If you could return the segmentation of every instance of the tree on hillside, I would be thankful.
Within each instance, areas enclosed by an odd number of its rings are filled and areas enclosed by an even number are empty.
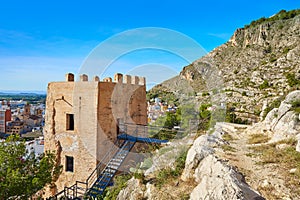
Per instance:
[[[213,105],[209,104],[202,104],[199,109],[199,130],[208,130],[210,125],[211,118],[212,112],[207,109]]]
[[[53,153],[47,152],[40,156],[36,157],[34,152],[28,153],[26,150],[25,142],[18,136],[11,136],[5,141],[0,143],[0,199],[27,199],[40,190],[46,185],[51,183],[54,179],[51,177],[56,177],[61,172],[61,166],[57,166],[55,163],[55,157]]]

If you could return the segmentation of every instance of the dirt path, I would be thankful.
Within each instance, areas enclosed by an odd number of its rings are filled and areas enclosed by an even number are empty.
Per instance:
[[[263,196],[267,199],[273,200],[274,199],[291,199],[288,195],[288,190],[284,185],[284,178],[280,174],[278,166],[275,164],[267,164],[263,165],[258,163],[260,161],[259,157],[253,155],[253,151],[250,147],[255,145],[248,145],[247,143],[249,136],[242,130],[234,132],[228,132],[233,138],[233,140],[228,141],[230,146],[234,148],[234,151],[223,151],[218,153],[223,159],[228,160],[228,164],[237,168],[238,171],[242,173],[245,177],[246,181],[251,187],[259,192]]]

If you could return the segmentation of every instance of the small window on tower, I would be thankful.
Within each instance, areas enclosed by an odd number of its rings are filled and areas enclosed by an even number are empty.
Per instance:
[[[67,114],[66,117],[67,118],[66,121],[67,122],[66,126],[66,130],[74,130],[74,114]]]
[[[70,156],[66,156],[66,163],[65,170],[68,172],[74,172],[74,158]]]

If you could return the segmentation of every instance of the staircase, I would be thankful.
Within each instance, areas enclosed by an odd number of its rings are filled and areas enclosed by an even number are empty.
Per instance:
[[[160,140],[156,139],[148,138],[137,137],[125,134],[120,134],[115,142],[107,152],[107,154],[103,157],[102,161],[98,164],[96,168],[87,179],[85,182],[78,181],[73,185],[69,187],[65,187],[64,190],[56,194],[55,196],[48,198],[48,200],[67,199],[95,199],[103,194],[107,186],[109,186],[112,182],[113,178],[131,150],[136,142],[149,143],[166,143],[168,140]]]
[[[96,197],[103,194],[103,193],[106,188],[110,183],[117,172],[119,168],[127,156],[134,145],[136,141],[132,141],[126,140],[122,145],[119,150],[115,155],[109,162],[101,173],[97,180],[96,181],[91,188],[87,191],[87,196],[92,197]]]

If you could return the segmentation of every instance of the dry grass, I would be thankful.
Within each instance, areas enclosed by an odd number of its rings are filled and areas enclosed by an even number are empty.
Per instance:
[[[272,163],[278,165],[278,168],[280,172],[285,178],[285,185],[292,190],[294,195],[300,195],[300,152],[295,151],[295,147],[297,142],[295,139],[287,139],[289,140],[284,140],[279,142],[266,145],[256,146],[258,147],[252,147],[253,153],[259,155],[261,158],[261,162],[258,164],[268,164]],[[282,149],[278,149],[275,147],[279,144],[287,144],[287,147]],[[292,175],[289,171],[294,168],[297,170]]]
[[[192,179],[184,182],[178,178],[177,179],[173,179],[168,181],[168,183],[167,183],[160,188],[158,188],[156,187],[153,194],[153,199],[160,199],[181,200],[185,200],[189,199],[189,197],[194,188],[197,186],[197,183],[193,180]]]
[[[222,137],[224,140],[229,142],[230,141],[236,140],[237,139],[233,138],[233,136],[227,133],[226,132],[223,136],[222,134]]]
[[[237,150],[237,149],[227,144],[223,145],[221,147],[223,151],[228,152],[236,152]]]
[[[252,134],[254,135],[250,135],[250,136],[247,143],[250,144],[256,144],[265,143],[269,141],[270,139],[267,135],[263,134]]]
[[[280,199],[280,197],[279,197],[275,194],[276,190],[274,187],[275,186],[269,185],[264,187],[261,186],[257,188],[260,193],[267,199],[274,200]]]

